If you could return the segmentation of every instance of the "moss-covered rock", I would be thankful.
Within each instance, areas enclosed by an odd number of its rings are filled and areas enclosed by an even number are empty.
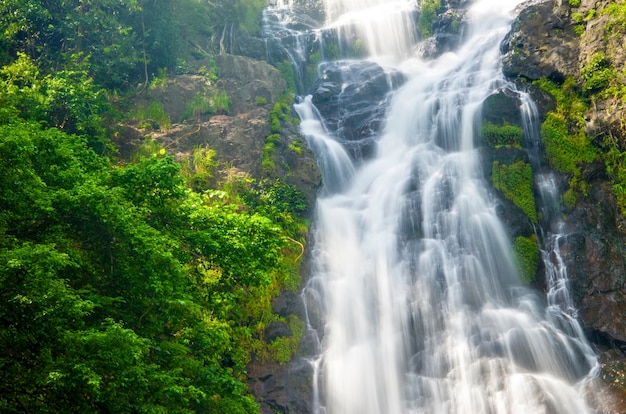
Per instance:
[[[504,164],[494,160],[492,167],[492,182],[495,188],[501,191],[505,198],[510,200],[526,214],[533,223],[537,223],[537,217],[535,200],[533,192],[533,176],[532,167],[528,163],[521,161],[516,161],[511,164]]]

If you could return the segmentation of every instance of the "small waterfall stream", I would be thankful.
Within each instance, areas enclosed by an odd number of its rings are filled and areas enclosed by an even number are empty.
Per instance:
[[[543,253],[551,288],[546,299],[520,284],[508,234],[496,214],[496,201],[490,195],[475,142],[476,122],[485,98],[507,85],[499,69],[499,45],[521,0],[474,0],[467,8],[469,23],[460,48],[430,60],[421,59],[412,52],[418,36],[414,26],[415,0],[326,0],[327,27],[337,30],[339,37],[364,41],[369,59],[386,68],[403,72],[408,81],[393,94],[372,158],[356,161],[326,125],[309,95],[294,107],[302,119],[301,130],[318,159],[326,187],[317,204],[314,228],[313,274],[304,294],[322,310],[321,351],[316,361],[314,408],[317,414],[389,414],[404,413],[449,414],[469,413],[526,414],[530,413],[575,414],[593,413],[583,398],[583,387],[597,368],[597,361],[581,330],[567,290],[567,273],[559,259],[559,234],[549,235]],[[542,183],[544,205],[551,204],[548,175]],[[531,131],[533,116],[525,117]]]

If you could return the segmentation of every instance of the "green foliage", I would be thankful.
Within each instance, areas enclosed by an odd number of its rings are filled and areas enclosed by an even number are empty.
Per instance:
[[[185,110],[183,114],[183,120],[195,118],[198,118],[199,116],[213,113],[212,103],[210,97],[203,93],[197,93],[194,97],[192,102],[186,104]]]
[[[268,4],[267,0],[232,0],[233,6],[232,6],[235,12],[236,19],[241,30],[251,33],[256,33],[259,29],[259,23],[262,11]]]
[[[109,109],[103,90],[96,87],[88,76],[85,70],[62,70],[49,75],[43,75],[40,70],[29,57],[21,53],[13,63],[0,68],[0,123],[5,123],[14,117],[40,122],[47,126],[60,128],[67,132],[89,136],[90,142],[93,146],[102,149],[105,141],[103,124],[105,112]]]
[[[491,123],[485,123],[481,129],[481,135],[483,140],[492,148],[508,147],[521,148],[523,135],[523,131],[521,127],[506,124],[504,125],[498,125]]]
[[[187,104],[183,116],[183,120],[188,119],[197,118],[203,115],[221,114],[225,114],[229,112],[231,104],[230,98],[226,92],[222,90],[223,91],[214,91],[209,95],[205,93],[197,93],[194,97],[192,102]]]
[[[518,265],[523,283],[528,284],[532,283],[535,279],[539,263],[540,255],[539,246],[535,235],[528,237],[519,236],[514,241],[513,249]]]
[[[289,60],[284,61],[275,63],[274,66],[278,69],[281,74],[281,77],[286,81],[287,85],[287,90],[293,93],[298,92],[298,87],[296,84],[296,78],[293,67]]]
[[[151,82],[150,83],[150,89],[155,89],[164,90],[167,84],[167,68],[159,68],[158,73],[158,75],[154,76],[153,77]]]
[[[611,2],[607,7],[602,10],[601,14],[609,16],[609,20],[605,28],[606,32],[610,35],[618,35],[622,33],[626,28],[626,4],[620,3]]]
[[[221,91],[213,91],[211,98],[211,108],[214,113],[223,114],[227,114],[230,110],[231,100],[227,93],[223,90]]]
[[[589,63],[584,66],[581,70],[581,75],[584,81],[583,90],[588,93],[597,93],[608,87],[611,82],[616,76],[615,70],[613,69],[604,52],[596,52],[591,57]]]
[[[309,55],[305,70],[305,77],[304,81],[305,83],[304,87],[311,85],[317,80],[318,76],[318,69],[319,65],[322,60],[322,56],[320,51],[315,52]],[[338,55],[338,50],[335,45],[335,50]],[[326,48],[330,48],[329,44]]]
[[[618,205],[622,214],[626,216],[626,152],[620,151],[620,150],[615,140],[610,137],[605,142],[606,151],[605,154],[605,160],[607,173],[612,183],[613,194],[615,194]]]
[[[581,0],[568,0],[569,5],[572,7],[579,7],[581,3]]]
[[[134,118],[139,121],[141,125],[150,126],[156,126],[156,127],[166,131],[170,129],[172,124],[169,115],[165,111],[162,103],[157,101],[151,101],[147,107],[143,106],[139,106],[133,115]]]
[[[442,7],[441,0],[422,0],[421,5],[421,10],[418,19],[417,24],[417,28],[422,38],[426,38],[432,36],[432,23],[438,12],[440,12]]]
[[[293,335],[286,337],[280,337],[275,339],[268,347],[269,360],[270,359],[277,362],[282,365],[290,361],[296,353],[301,338],[305,330],[305,323],[293,315],[289,316],[288,325]]]
[[[201,192],[209,189],[216,169],[217,169],[218,163],[216,159],[217,153],[215,150],[206,148],[195,147],[193,151],[193,157],[185,162],[182,171],[186,178],[188,184],[194,191]]]
[[[0,412],[109,412],[258,413],[258,406],[247,393],[244,382],[250,341],[259,339],[264,321],[273,319],[270,302],[280,289],[297,283],[297,263],[302,253],[300,220],[296,216],[307,206],[295,188],[276,182],[242,188],[239,194],[208,190],[203,195],[190,190],[178,164],[166,155],[144,157],[127,166],[115,166],[95,154],[82,138],[15,117],[0,127],[0,194],[0,314],[4,322],[0,328],[0,366],[5,380],[0,381]],[[209,176],[212,169],[214,152],[197,149],[193,162],[193,174]],[[290,338],[273,345],[276,359],[284,361],[297,345],[297,339]],[[292,332],[297,333],[297,323],[289,320]]]
[[[279,143],[280,145],[281,138],[280,134],[274,134],[269,135],[265,139],[265,143],[263,149],[262,167],[265,172],[272,172],[275,168],[275,162],[274,160],[276,152],[276,148]]]
[[[292,151],[298,155],[302,155],[303,151],[302,142],[298,140],[294,140],[289,143],[288,148]]]
[[[495,188],[501,191],[506,198],[510,200],[524,212],[532,222],[537,222],[536,208],[533,190],[533,184],[532,169],[530,165],[522,161],[517,161],[509,165],[495,161],[492,166],[492,181]]]
[[[569,79],[560,87],[546,80],[540,81],[540,87],[555,97],[557,104],[556,110],[548,113],[544,122],[541,127],[541,133],[542,141],[545,146],[547,156],[552,166],[558,171],[572,173],[576,177],[580,176],[579,164],[592,162],[598,158],[599,154],[598,149],[592,145],[589,137],[584,132],[584,112],[586,108],[586,104],[576,92],[573,80]]]
[[[257,106],[262,106],[267,105],[268,102],[266,98],[262,97],[258,97],[257,96],[256,101]]]

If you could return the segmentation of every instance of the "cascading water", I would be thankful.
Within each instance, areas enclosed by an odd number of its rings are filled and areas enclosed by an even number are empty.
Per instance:
[[[474,0],[467,10],[469,24],[460,48],[428,62],[409,55],[415,31],[410,25],[411,1],[357,0],[326,0],[327,26],[354,33],[365,42],[372,59],[385,66],[393,62],[409,79],[393,96],[372,160],[355,163],[327,129],[309,97],[295,106],[302,119],[301,129],[320,161],[327,192],[318,200],[312,263],[313,273],[306,295],[317,300],[323,313],[321,353],[316,363],[315,411],[320,414],[473,413],[526,414],[530,413],[575,414],[591,413],[582,396],[582,387],[596,367],[595,358],[572,315],[559,266],[553,267],[555,284],[546,306],[536,294],[520,285],[509,239],[495,212],[496,203],[490,195],[474,145],[475,122],[486,97],[506,85],[499,70],[499,43],[508,30],[512,14],[520,0]]]

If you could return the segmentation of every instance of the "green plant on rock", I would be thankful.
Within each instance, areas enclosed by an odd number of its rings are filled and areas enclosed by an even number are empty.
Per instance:
[[[269,344],[268,349],[270,358],[282,365],[290,361],[296,353],[299,344],[305,329],[305,323],[294,315],[289,315],[287,323],[292,334],[291,336],[281,337],[277,338]]]
[[[611,82],[616,76],[616,72],[609,61],[604,52],[596,52],[591,57],[589,62],[581,68],[581,75],[584,81],[583,90],[588,93],[597,93],[608,87]]]
[[[580,174],[578,165],[582,163],[590,163],[599,158],[599,150],[593,146],[590,139],[585,133],[582,128],[572,133],[567,126],[567,119],[565,115],[550,111],[541,127],[541,132],[542,140],[545,146],[546,152],[552,166],[558,171],[572,173],[576,176]]]
[[[230,98],[224,89],[220,91],[214,91],[211,97],[211,108],[214,113],[222,113],[224,114],[229,112],[232,103]]]
[[[280,143],[281,139],[280,134],[272,134],[266,137],[265,142],[263,149],[262,161],[261,165],[263,170],[268,173],[273,171],[275,168],[275,163],[274,159],[276,152],[276,146]]]
[[[441,0],[422,0],[421,4],[421,8],[417,23],[417,28],[422,38],[426,38],[432,36],[432,23],[435,18],[442,7]]]
[[[581,177],[580,165],[593,162],[600,157],[600,152],[592,143],[584,130],[585,123],[584,114],[588,106],[577,91],[575,81],[569,77],[562,85],[558,85],[548,80],[544,79],[538,82],[539,86],[553,96],[556,101],[556,110],[547,113],[545,121],[541,125],[541,136],[545,149],[546,155],[552,167],[560,172],[571,174],[570,187],[574,190],[583,191]],[[576,199],[575,194],[567,198],[571,201]]]
[[[153,89],[164,90],[167,85],[167,68],[160,68],[157,75],[153,76],[153,78],[150,83],[150,89]]]
[[[506,124],[504,125],[498,125],[488,122],[481,127],[481,136],[487,145],[492,148],[509,147],[520,148],[522,147],[523,129],[518,126]]]
[[[536,235],[530,237],[519,236],[514,240],[513,249],[520,274],[522,282],[526,284],[529,284],[533,282],[536,276],[537,270],[539,263],[540,253]]]
[[[510,200],[526,214],[532,222],[537,222],[537,218],[535,200],[533,192],[533,180],[532,169],[529,163],[521,161],[517,161],[509,165],[495,161],[492,166],[492,181],[495,188],[501,191],[506,198]]]
[[[204,148],[198,146],[193,149],[193,156],[185,161],[182,166],[181,171],[186,178],[188,184],[194,191],[201,192],[209,189],[215,172],[218,166],[218,162],[216,159],[217,153],[214,149]]]
[[[151,101],[146,108],[146,106],[139,106],[133,116],[143,125],[152,125],[166,131],[170,129],[172,124],[169,115],[165,111],[162,103],[157,101]]]
[[[211,100],[206,94],[202,93],[197,93],[194,97],[191,103],[187,103],[183,115],[183,119],[190,119],[199,117],[199,116],[212,113],[212,109]]]
[[[281,128],[281,122],[286,122],[295,123],[294,119],[291,115],[291,106],[293,102],[293,96],[287,93],[282,95],[274,105],[270,113],[270,128],[272,133],[276,133],[280,132]]]
[[[580,6],[581,2],[581,0],[568,0],[569,5],[572,7],[576,7],[576,8]]]
[[[298,89],[298,85],[296,83],[296,78],[293,66],[289,60],[285,60],[281,62],[277,62],[273,65],[279,70],[282,78],[286,81],[287,85],[287,90],[293,93],[296,93]]]
[[[289,143],[288,148],[292,151],[298,155],[301,155],[303,152],[302,142],[298,140],[294,140]]]
[[[604,145],[606,148],[605,156],[606,170],[612,184],[612,190],[616,197],[617,203],[622,214],[626,216],[626,152],[620,150],[615,138],[610,135],[605,141]]]

